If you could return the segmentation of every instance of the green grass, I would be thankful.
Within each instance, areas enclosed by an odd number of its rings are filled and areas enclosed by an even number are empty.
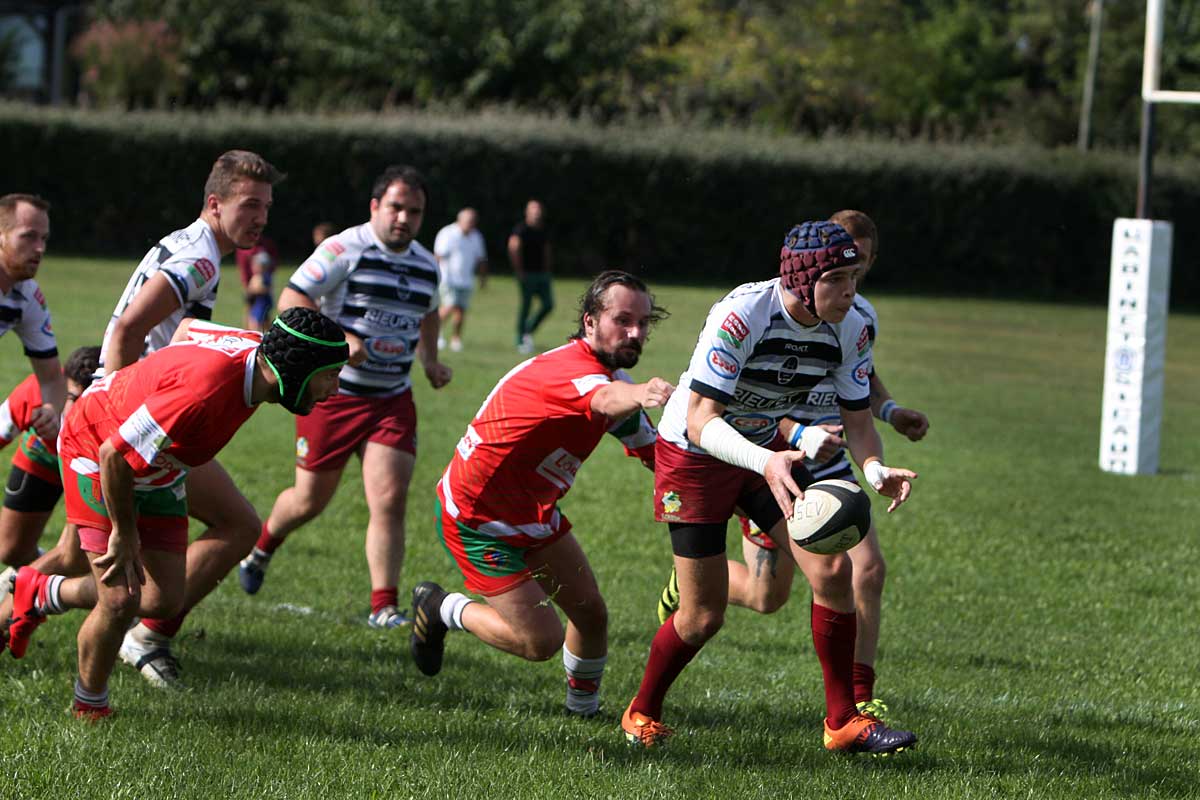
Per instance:
[[[726,628],[684,673],[669,696],[666,721],[680,732],[667,750],[646,754],[626,750],[616,720],[637,685],[655,626],[654,603],[671,561],[666,531],[650,522],[651,477],[613,443],[600,446],[564,503],[610,603],[611,645],[603,718],[586,722],[563,717],[561,663],[526,664],[457,633],[449,639],[445,669],[435,680],[420,676],[408,659],[406,634],[371,631],[364,625],[369,588],[362,549],[366,515],[359,476],[348,473],[332,506],[279,551],[263,591],[251,599],[229,579],[193,613],[178,642],[190,692],[165,695],[119,664],[111,683],[116,719],[93,727],[68,719],[79,611],[43,625],[24,661],[0,658],[0,797],[521,797],[819,797],[1173,797],[1197,794],[1200,691],[1195,610],[1200,604],[1200,393],[1200,317],[1175,315],[1170,322],[1162,475],[1118,478],[1097,469],[1104,309],[871,296],[882,316],[879,370],[897,398],[930,414],[928,440],[913,446],[885,433],[890,462],[921,473],[912,502],[879,524],[890,567],[878,687],[898,721],[920,733],[921,748],[888,761],[834,757],[821,750],[822,685],[808,630],[806,590],[770,618],[731,609]],[[409,549],[402,587],[425,578],[462,586],[432,529],[432,488],[462,430],[495,380],[519,359],[511,347],[516,289],[501,278],[475,297],[463,354],[445,354],[457,377],[438,394],[417,378],[421,454],[410,496]],[[41,275],[64,352],[98,338],[133,263],[50,259]],[[258,413],[220,457],[261,513],[291,480],[292,420],[275,406]],[[668,287],[657,298],[674,313],[652,340],[636,375],[678,379],[715,290]],[[546,346],[569,333],[580,282],[558,282],[558,307],[538,338]],[[0,351],[0,386],[12,386],[28,368],[12,335]],[[238,320],[237,276],[228,271],[217,320]],[[53,542],[61,510],[43,541]]]

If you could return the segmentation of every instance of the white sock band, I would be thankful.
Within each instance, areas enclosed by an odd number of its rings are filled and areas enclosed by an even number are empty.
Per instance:
[[[439,611],[442,622],[451,630],[466,630],[462,622],[463,612],[466,606],[476,601],[460,593],[450,593],[442,602]]]
[[[45,603],[41,604],[39,609],[45,614],[62,614],[66,610],[62,604],[60,591],[65,576],[56,574],[50,576],[46,584]]]
[[[74,694],[76,701],[86,705],[97,707],[107,706],[109,701],[109,693],[107,685],[101,692],[96,693],[90,692],[83,687],[78,678],[75,683]]]

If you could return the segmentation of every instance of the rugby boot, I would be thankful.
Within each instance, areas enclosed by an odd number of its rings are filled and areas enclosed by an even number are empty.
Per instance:
[[[8,628],[8,646],[13,657],[19,659],[25,655],[31,636],[38,626],[47,618],[38,608],[38,599],[50,577],[29,566],[24,566],[18,571],[13,592],[12,620]]]
[[[679,608],[680,596],[677,572],[673,565],[668,581],[661,594],[657,606],[657,613],[660,624],[665,624],[666,620]]]
[[[621,725],[627,742],[631,747],[640,748],[653,748],[664,744],[674,733],[672,729],[642,713],[632,711],[632,701],[623,714]]]
[[[824,728],[824,745],[827,750],[849,753],[864,753],[881,756],[885,756],[916,746],[917,736],[910,732],[892,729],[874,717],[859,713],[840,729],[834,730],[830,728],[827,719]]]
[[[410,651],[419,671],[428,676],[433,676],[439,673],[442,666],[444,652],[444,641],[448,628],[441,618],[440,607],[448,593],[434,582],[426,581],[416,585],[412,592],[413,622],[410,637]]]

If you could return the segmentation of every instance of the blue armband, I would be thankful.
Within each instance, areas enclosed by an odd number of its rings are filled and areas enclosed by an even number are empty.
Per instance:
[[[801,436],[806,426],[797,423],[788,438],[789,445],[794,449],[800,449],[800,444]]]
[[[879,412],[879,419],[889,424],[891,423],[891,419],[894,412],[898,405],[894,400],[889,398],[881,406]]]

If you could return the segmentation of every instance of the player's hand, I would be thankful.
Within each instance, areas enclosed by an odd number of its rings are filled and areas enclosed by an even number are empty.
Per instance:
[[[785,450],[773,454],[768,461],[764,473],[764,477],[785,518],[790,519],[793,512],[793,498],[803,499],[803,492],[795,481],[792,475],[792,466],[803,462],[805,455],[801,450]]]
[[[106,570],[101,576],[101,582],[110,586],[124,583],[131,595],[138,593],[139,587],[145,583],[145,575],[140,553],[140,542],[135,533],[133,537],[122,536],[115,527],[109,538],[106,553],[94,562],[96,566]]]
[[[879,494],[892,498],[892,501],[887,510],[889,514],[907,500],[911,493],[912,487],[911,481],[918,477],[915,472],[901,468],[886,467],[880,461],[871,461],[863,470],[865,478]]]
[[[807,458],[820,462],[825,462],[835,457],[848,443],[839,435],[843,430],[843,425],[837,424],[807,425],[801,433],[800,445],[798,449],[804,452]]]
[[[641,392],[639,399],[639,403],[643,409],[661,407],[665,405],[675,390],[675,386],[657,376],[640,385]]]
[[[425,366],[425,373],[431,385],[435,389],[440,389],[450,382],[452,375],[452,369],[448,366],[440,362],[436,362]]]
[[[891,424],[896,431],[905,436],[911,441],[915,442],[921,440],[927,433],[929,426],[929,422],[926,416],[917,410],[897,406],[893,411],[891,417]]]
[[[348,365],[353,366],[360,366],[367,358],[367,352],[364,339],[350,332],[346,332],[345,336],[349,349]]]
[[[46,443],[53,443],[57,438],[59,430],[59,415],[51,404],[45,402],[31,411],[30,418],[30,423],[39,438]]]

